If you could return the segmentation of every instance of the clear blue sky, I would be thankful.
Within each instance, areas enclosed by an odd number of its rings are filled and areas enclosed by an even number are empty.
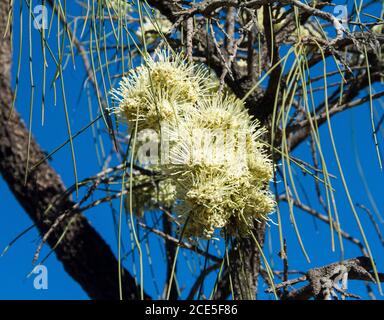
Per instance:
[[[383,183],[383,173],[379,168],[372,137],[369,106],[364,105],[333,118],[332,123],[340,157],[353,200],[372,209],[356,167],[353,139],[354,135],[358,154],[370,188],[380,211],[384,210]],[[81,287],[67,275],[53,254],[45,263],[49,272],[49,290],[36,290],[33,286],[33,279],[25,277],[32,269],[32,260],[40,238],[36,230],[32,230],[15,244],[6,255],[0,258],[0,299],[88,299]],[[53,62],[49,58],[45,125],[41,127],[41,98],[42,64],[39,33],[33,29],[33,65],[36,90],[34,107],[33,134],[44,150],[51,151],[68,138],[59,84],[57,82],[57,103],[55,107],[50,82],[54,73]],[[319,221],[315,225],[313,219],[300,211],[296,210],[295,214],[303,240],[312,262],[307,263],[298,245],[298,241],[288,218],[288,211],[283,207],[283,226],[288,243],[288,253],[290,268],[304,270],[340,260],[340,251],[331,252],[329,228]],[[73,133],[89,123],[87,99],[83,85],[84,81],[84,69],[80,59],[76,57],[76,70],[69,60],[65,73],[68,109]],[[0,177],[0,249],[4,248],[16,235],[31,225],[31,221],[13,197],[4,181]],[[100,170],[97,159],[91,131],[89,130],[74,141],[79,179],[95,174]],[[24,119],[28,120],[30,97],[30,90],[28,56],[28,14],[24,5],[23,50],[19,91],[16,106]],[[90,221],[110,245],[115,253],[117,251],[116,240],[110,209],[105,205],[86,213]],[[343,228],[361,240],[357,225],[347,201],[340,179],[334,181],[340,217]],[[69,145],[55,155],[51,163],[61,176],[67,186],[74,183]],[[357,209],[368,237],[379,270],[384,271],[384,261],[383,248],[370,222],[365,213]],[[323,127],[321,131],[325,154],[330,172],[339,176],[327,129]],[[267,245],[265,252],[271,263],[281,266],[277,254],[279,245],[277,227],[271,225],[272,256]],[[313,183],[311,177],[301,178],[302,185],[308,192],[310,203],[319,209],[313,189]],[[16,62],[19,45],[19,20],[17,12],[14,27],[14,56]],[[163,273],[161,253],[152,250],[152,256],[156,272]],[[356,247],[344,241],[346,258],[362,255]],[[307,146],[303,145],[295,151],[294,155],[309,161],[310,157]],[[192,285],[187,276],[187,270],[182,262],[181,268],[180,285]],[[350,283],[350,287],[356,290],[352,292],[366,296],[365,285]],[[148,267],[145,268],[149,293],[155,294]],[[56,51],[56,30],[54,26],[51,36],[50,44]],[[375,107],[380,115],[384,113],[384,107],[375,101]],[[70,1],[68,5],[68,12],[76,12],[76,5]],[[18,64],[14,63],[12,72],[15,77]],[[42,258],[50,249],[46,247],[41,254]],[[383,152],[382,135],[378,137]],[[93,100],[93,109],[96,114],[97,106]],[[14,11],[18,12],[18,1]],[[314,74],[322,71],[319,67]],[[272,219],[277,220],[275,214]]]

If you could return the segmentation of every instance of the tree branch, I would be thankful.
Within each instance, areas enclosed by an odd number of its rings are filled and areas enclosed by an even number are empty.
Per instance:
[[[307,281],[310,283],[298,289],[294,289],[281,298],[291,300],[307,300],[311,298],[329,300],[337,297],[336,294],[340,293],[343,299],[345,296],[358,297],[346,292],[347,279],[375,282],[373,275],[373,270],[370,258],[363,256],[335,263],[325,266],[311,269],[303,276],[299,278],[286,281],[276,285],[276,290],[302,282]],[[382,283],[384,280],[384,274],[379,273],[379,279]],[[272,292],[272,288],[268,288],[265,292]]]
[[[42,236],[47,233],[60,214],[73,207],[75,203],[68,197],[62,197],[66,189],[60,177],[49,164],[45,161],[31,173],[25,184],[25,176],[26,166],[28,155],[30,163],[35,163],[44,158],[44,154],[35,140],[31,136],[29,151],[27,155],[29,133],[18,113],[14,111],[9,119],[13,97],[10,85],[10,72],[12,57],[10,35],[8,34],[3,37],[0,50],[0,172],[19,203],[34,222]],[[109,247],[87,220],[79,211],[75,211],[71,216],[63,220],[47,239],[48,244],[54,249],[57,257],[62,263],[64,268],[73,279],[78,282],[88,295],[94,299],[115,299],[119,298],[118,263]],[[122,284],[123,298],[137,299],[139,295],[133,278],[127,270],[123,270]],[[0,6],[2,14],[0,18],[0,32],[2,38],[5,33],[9,0],[0,0]]]

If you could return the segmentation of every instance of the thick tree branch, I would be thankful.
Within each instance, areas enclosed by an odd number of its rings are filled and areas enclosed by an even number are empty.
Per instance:
[[[325,266],[311,269],[303,276],[299,278],[286,281],[276,285],[276,289],[286,288],[292,285],[306,281],[309,283],[300,288],[292,290],[286,295],[282,297],[283,299],[296,300],[307,300],[311,298],[327,300],[330,300],[337,297],[337,293],[341,294],[343,299],[345,296],[358,297],[354,295],[346,292],[347,282],[349,280],[358,280],[375,282],[372,265],[369,258],[363,256],[335,263]],[[379,280],[384,282],[384,274],[379,273]],[[270,287],[266,292],[273,292]]]
[[[10,85],[10,69],[12,58],[9,33],[4,38],[9,0],[0,0],[0,6],[2,14],[0,18],[0,34],[3,39],[0,48],[0,164],[1,174],[18,201],[34,222],[42,236],[47,233],[58,216],[64,211],[73,207],[74,203],[67,197],[62,197],[66,190],[61,178],[47,162],[42,163],[37,169],[32,172],[25,184],[25,176],[29,133],[16,110],[9,119],[13,97]],[[94,299],[119,299],[118,263],[110,248],[82,214],[77,211],[64,220],[52,233],[47,240],[48,244],[54,249],[58,259],[62,262],[65,269],[74,280],[78,282],[88,295]],[[123,298],[138,299],[138,292],[133,277],[124,269],[122,280]],[[44,158],[44,154],[34,139],[31,137],[29,152],[29,163],[35,163]]]

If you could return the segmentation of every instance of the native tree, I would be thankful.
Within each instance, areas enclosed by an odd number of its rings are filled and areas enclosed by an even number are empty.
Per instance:
[[[0,20],[0,172],[14,196],[32,220],[41,237],[33,257],[34,264],[45,259],[40,255],[43,245],[49,245],[68,273],[92,299],[256,299],[261,292],[282,299],[327,299],[357,297],[346,289],[348,280],[361,280],[372,298],[371,285],[384,279],[366,236],[367,230],[360,218],[361,214],[373,222],[373,231],[380,237],[381,216],[361,169],[364,186],[360,191],[370,198],[367,204],[354,204],[333,134],[332,117],[358,107],[369,109],[370,118],[358,120],[368,122],[371,129],[366,142],[375,152],[375,165],[380,172],[381,160],[383,75],[384,9],[382,1],[320,1],[220,0],[183,1],[179,0],[89,1],[44,0],[40,2],[0,0],[1,13]],[[294,242],[304,258],[317,252],[307,252],[305,244],[317,240],[301,238],[302,214],[328,226],[329,250],[341,251],[340,260],[301,270],[291,269],[290,243]],[[43,124],[53,96],[56,104],[63,108],[68,136],[55,150],[43,151],[32,135],[36,117]],[[115,223],[117,256],[84,215],[98,206],[109,212]],[[85,178],[77,170],[77,137],[88,136],[95,146],[95,154],[86,159],[100,170]],[[239,160],[210,144],[196,144],[194,138],[213,138],[210,129],[234,129],[234,140],[225,137],[240,156]],[[169,144],[171,163],[143,164],[138,150],[163,148],[162,133],[172,138]],[[63,156],[60,149],[64,150],[73,169],[72,186],[65,186],[50,159]],[[30,94],[29,117],[25,124],[18,112],[18,96]],[[70,111],[77,107],[90,121],[83,127],[74,130]],[[66,98],[72,94],[81,95],[88,106],[69,106]],[[345,219],[355,220],[359,234],[353,234],[342,225]],[[343,257],[344,248],[357,247],[361,256]],[[30,80],[30,93],[21,92],[21,76]],[[224,165],[211,160],[212,154],[223,156]],[[337,205],[341,194],[346,198],[347,207]],[[270,252],[266,241],[278,243]],[[38,58],[32,49],[40,46]],[[30,74],[20,74],[25,65]],[[71,84],[74,73],[79,81]],[[242,145],[239,132],[245,133]],[[150,294],[146,286],[153,283]],[[301,147],[300,157],[294,152]],[[313,193],[310,202],[307,193]]]

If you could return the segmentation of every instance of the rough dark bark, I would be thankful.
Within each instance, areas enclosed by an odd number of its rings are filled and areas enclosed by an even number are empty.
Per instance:
[[[214,297],[217,300],[223,300],[228,298],[228,296],[232,294],[230,285],[230,281],[232,281],[233,291],[233,299],[238,300],[253,300],[257,298],[258,286],[258,278],[260,274],[261,266],[261,255],[253,238],[236,239],[229,254],[230,266],[226,267]],[[261,247],[263,247],[265,238],[265,222],[257,223],[254,233],[257,240]]]
[[[167,269],[166,278],[168,282],[164,289],[164,296],[165,298],[169,289],[169,282],[171,279],[173,266],[173,262],[175,257],[176,251],[176,247],[175,243],[166,240],[165,244],[165,248],[167,260]],[[172,227],[172,223],[167,215],[163,215],[163,229],[164,233],[173,236]],[[171,283],[171,288],[169,298],[171,300],[178,300],[178,292],[175,277],[173,277]],[[176,274],[177,269],[175,269]]]
[[[60,177],[46,161],[29,175],[27,183],[24,182],[27,159],[27,150],[29,133],[15,109],[9,119],[13,96],[10,84],[10,73],[12,58],[9,33],[3,38],[7,22],[8,0],[0,0],[0,33],[2,40],[0,48],[0,172],[12,192],[20,204],[36,225],[41,235],[45,234],[50,228],[58,216],[66,210],[72,208],[74,204],[69,197],[62,197],[66,189]],[[55,249],[56,256],[62,262],[65,269],[71,277],[81,285],[91,299],[119,299],[118,263],[110,248],[82,214],[75,211],[58,226],[48,239],[48,244],[53,248],[64,232],[64,236]],[[133,277],[125,270],[123,274],[122,285],[124,298],[134,299],[139,298]],[[46,156],[32,137],[30,144],[29,163],[34,164]],[[52,209],[45,214],[47,207],[53,203]]]
[[[321,267],[311,269],[299,278],[287,280],[276,285],[276,290],[293,286],[300,283],[306,282],[309,283],[297,289],[294,289],[281,295],[281,299],[294,300],[307,300],[313,298],[319,300],[330,300],[338,295],[346,297],[360,298],[357,296],[347,292],[347,282],[350,280],[360,280],[370,282],[376,282],[372,264],[370,259],[364,256],[354,258],[334,263]],[[384,280],[384,274],[378,272],[378,280],[383,283]],[[272,288],[268,288],[266,292],[272,292]]]

